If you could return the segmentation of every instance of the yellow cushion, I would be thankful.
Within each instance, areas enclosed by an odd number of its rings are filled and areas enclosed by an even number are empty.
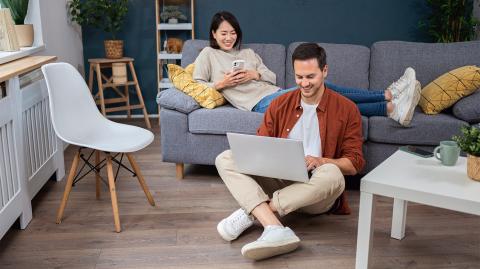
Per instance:
[[[178,65],[172,64],[168,64],[168,75],[170,80],[176,88],[180,90],[186,94],[190,96],[199,103],[199,105],[205,108],[212,109],[218,106],[225,104],[226,102],[222,95],[217,90],[206,85],[195,81],[192,76],[194,68],[194,64],[190,64],[184,69]]]
[[[421,96],[419,103],[425,114],[437,114],[441,111],[455,104],[458,100],[475,92],[480,86],[480,68],[476,66],[465,66],[450,71],[442,75],[430,83],[422,89]]]

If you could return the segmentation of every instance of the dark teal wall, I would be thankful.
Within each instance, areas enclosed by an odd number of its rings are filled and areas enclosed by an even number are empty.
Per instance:
[[[369,46],[374,42],[383,40],[428,41],[427,37],[417,29],[418,22],[425,13],[424,0],[196,0],[195,13],[195,31],[198,39],[208,39],[208,30],[211,18],[218,10],[227,10],[235,14],[242,27],[245,43],[278,43],[286,45],[294,41],[316,41],[323,42],[360,44]],[[157,92],[156,83],[155,4],[155,0],[130,0],[129,11],[122,31],[118,37],[125,40],[125,55],[135,58],[135,67],[149,113],[156,114],[157,110],[155,98]],[[105,35],[100,31],[83,27],[83,39],[85,66],[88,58],[103,57],[103,42]]]

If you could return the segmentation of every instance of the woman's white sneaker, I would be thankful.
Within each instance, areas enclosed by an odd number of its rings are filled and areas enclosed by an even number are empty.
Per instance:
[[[243,209],[238,209],[229,216],[220,221],[217,226],[217,230],[220,235],[224,240],[229,241],[235,240],[236,238],[248,228],[252,226],[254,222],[254,218],[252,216],[248,216]]]
[[[255,260],[259,260],[290,252],[298,248],[300,244],[300,240],[291,229],[287,227],[277,226],[266,226],[261,236],[255,241],[250,243],[243,246],[241,252],[244,257]]]
[[[410,85],[414,84],[416,80],[416,76],[414,68],[408,67],[405,71],[403,75],[396,81],[391,84],[387,89],[391,92],[393,99],[397,99],[401,97],[406,91],[409,87]]]
[[[414,112],[415,108],[419,102],[421,91],[421,86],[418,81],[414,81],[405,91],[399,98],[393,100],[394,108],[393,112],[388,116],[399,123],[403,126],[408,127],[412,119]]]

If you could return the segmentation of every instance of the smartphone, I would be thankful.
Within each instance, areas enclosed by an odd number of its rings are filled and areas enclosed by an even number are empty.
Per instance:
[[[406,152],[422,157],[426,158],[433,157],[433,152],[432,152],[418,148],[419,147],[413,146],[408,145],[406,146],[401,146],[399,149]]]
[[[245,65],[245,61],[243,60],[236,60],[232,62],[232,72],[240,70],[243,70]]]

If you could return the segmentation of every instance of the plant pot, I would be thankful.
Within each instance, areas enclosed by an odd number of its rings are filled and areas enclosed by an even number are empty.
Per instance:
[[[174,18],[170,18],[169,20],[168,18],[168,23],[171,24],[177,24],[178,23],[178,19]]]
[[[474,180],[479,181],[480,181],[480,157],[475,156],[471,155],[468,155],[467,158],[467,173],[468,177]]]
[[[34,37],[34,31],[33,24],[25,24],[21,25],[16,25],[14,26],[18,41],[20,47],[30,47],[33,45]]]
[[[112,63],[112,71],[113,83],[120,84],[125,84],[127,81],[127,74],[126,63]]]
[[[123,57],[123,40],[104,40],[105,54],[106,58],[111,59],[118,59]]]

